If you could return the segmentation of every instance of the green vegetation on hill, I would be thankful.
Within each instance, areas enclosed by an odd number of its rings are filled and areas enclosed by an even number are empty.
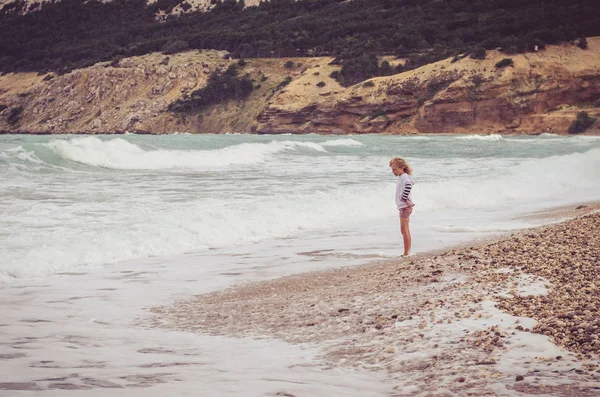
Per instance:
[[[193,111],[197,112],[208,106],[226,101],[232,99],[239,100],[243,100],[252,92],[253,88],[252,80],[247,76],[238,77],[238,65],[230,65],[226,71],[214,71],[209,77],[206,86],[200,89],[193,91],[190,96],[176,101],[169,106],[169,110],[175,112],[188,112]]]
[[[217,6],[209,12],[188,14],[158,22],[153,16],[160,10],[169,11],[177,4],[177,0],[160,0],[146,7],[146,0],[116,0],[105,4],[95,0],[62,0],[58,2],[45,4],[37,11],[22,15],[17,14],[18,5],[9,4],[0,11],[0,71],[50,71],[65,72],[99,62],[160,51],[172,53],[189,49],[212,49],[227,50],[236,58],[333,55],[346,67],[340,74],[343,84],[351,84],[364,78],[393,72],[389,66],[376,67],[371,62],[373,55],[393,55],[409,58],[406,68],[411,68],[459,53],[485,54],[485,50],[500,47],[507,53],[523,52],[549,44],[573,40],[586,44],[582,37],[600,35],[600,8],[595,0],[435,0],[272,0],[253,7],[244,8],[244,3],[233,0],[215,0]],[[368,70],[357,70],[364,64]]]

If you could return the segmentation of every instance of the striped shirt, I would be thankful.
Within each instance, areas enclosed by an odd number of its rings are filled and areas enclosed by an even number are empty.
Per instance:
[[[411,178],[407,173],[403,173],[402,175],[398,176],[396,186],[395,202],[398,209],[406,208],[414,205],[412,202],[411,190],[413,185],[413,182]]]

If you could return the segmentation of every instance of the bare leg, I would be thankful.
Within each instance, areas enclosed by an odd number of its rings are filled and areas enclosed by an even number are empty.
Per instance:
[[[411,247],[411,236],[409,226],[409,218],[400,218],[400,225],[401,233],[403,237],[404,249],[404,254],[402,255],[409,255]]]

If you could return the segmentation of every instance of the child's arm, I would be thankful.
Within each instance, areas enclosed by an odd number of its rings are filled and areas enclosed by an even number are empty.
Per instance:
[[[412,188],[412,184],[410,180],[406,180],[401,194],[401,200],[406,202],[407,200],[408,202],[409,195]]]

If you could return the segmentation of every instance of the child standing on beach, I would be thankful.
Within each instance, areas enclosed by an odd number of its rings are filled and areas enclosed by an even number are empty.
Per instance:
[[[390,160],[389,165],[393,173],[397,178],[395,197],[395,202],[399,212],[401,233],[403,237],[404,251],[402,257],[408,256],[410,254],[411,244],[411,236],[409,226],[409,218],[412,212],[412,208],[414,204],[412,201],[411,191],[413,184],[412,178],[409,176],[412,174],[412,170],[406,161],[399,157],[397,157]]]

